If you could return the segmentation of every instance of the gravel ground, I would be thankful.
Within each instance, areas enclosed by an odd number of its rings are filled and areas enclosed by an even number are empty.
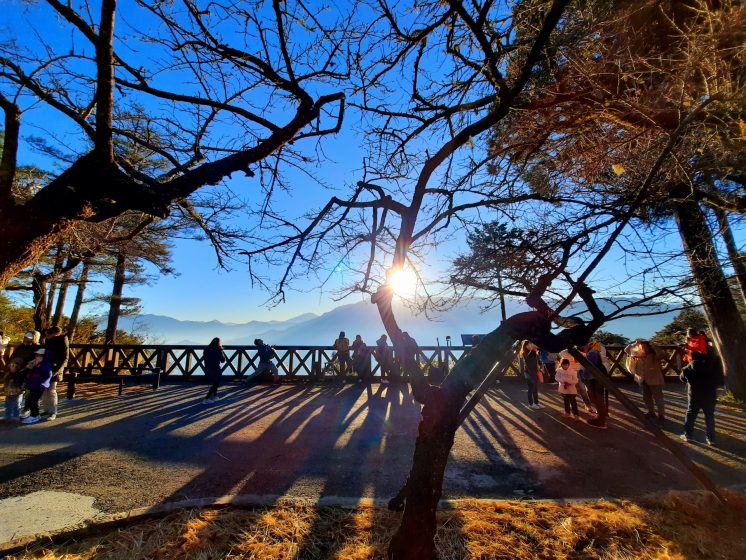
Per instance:
[[[218,496],[230,493],[315,498],[325,496],[387,498],[396,493],[409,471],[420,409],[406,388],[375,384],[367,390],[359,385],[314,385],[246,386],[226,383],[219,404],[207,405],[201,402],[205,387],[175,383],[162,386],[157,392],[133,386],[120,398],[107,387],[90,386],[75,401],[62,401],[59,419],[30,426],[5,423],[0,427],[0,498],[24,495],[41,490],[60,490],[95,497],[94,508],[110,512],[196,497]],[[628,497],[661,490],[698,488],[696,481],[631,418],[614,403],[610,428],[604,432],[559,416],[561,401],[553,386],[542,387],[546,409],[538,412],[524,407],[525,391],[522,382],[507,380],[489,393],[457,434],[444,485],[444,497]],[[690,456],[723,486],[746,483],[746,420],[743,412],[721,407],[718,411],[719,445],[712,449],[698,442],[686,445]],[[670,420],[665,428],[674,437],[679,434],[685,401],[682,386],[670,384],[666,392]],[[627,391],[640,403],[631,385]]]

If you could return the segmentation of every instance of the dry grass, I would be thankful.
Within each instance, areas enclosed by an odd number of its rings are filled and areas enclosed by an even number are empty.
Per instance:
[[[746,559],[746,496],[730,493],[728,506],[720,506],[712,496],[692,493],[669,495],[636,503],[625,501],[605,501],[571,504],[517,501],[471,502],[440,512],[437,544],[441,559],[598,559],[609,560]],[[182,511],[161,519],[142,522],[96,537],[49,547],[38,546],[15,558],[34,558],[48,560],[123,559],[205,559],[228,558],[255,559],[337,559],[352,560],[385,557],[386,544],[397,525],[399,516],[380,508],[315,507],[297,504],[286,504],[268,508]]]

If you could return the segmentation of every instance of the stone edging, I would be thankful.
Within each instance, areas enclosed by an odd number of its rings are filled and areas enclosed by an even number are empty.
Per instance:
[[[137,522],[166,516],[174,512],[186,509],[218,509],[233,507],[238,509],[278,505],[305,505],[317,507],[332,506],[348,507],[352,508],[362,506],[366,507],[387,506],[388,500],[380,499],[325,496],[318,499],[300,498],[272,495],[230,494],[215,498],[198,498],[134,509],[123,512],[98,516],[55,532],[43,532],[27,536],[0,544],[0,558],[22,551],[36,544],[53,544],[75,539],[81,539],[105,532],[111,529]],[[511,501],[530,501],[540,503],[556,503],[561,504],[584,503],[600,500],[600,498],[548,499],[534,499],[529,496],[512,498],[471,498],[442,500],[438,507],[442,509],[455,508],[469,503]],[[730,490],[746,493],[746,484],[729,487]],[[701,490],[691,492],[708,493]],[[618,498],[607,498],[613,501]]]

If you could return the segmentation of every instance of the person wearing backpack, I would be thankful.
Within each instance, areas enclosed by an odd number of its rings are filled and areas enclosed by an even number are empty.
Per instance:
[[[596,416],[587,420],[588,424],[596,428],[605,429],[608,415],[608,395],[606,390],[596,378],[584,371],[589,397],[596,411]],[[608,375],[607,369],[603,362],[602,347],[600,343],[593,341],[585,346],[583,350],[586,357],[603,375]]]
[[[334,341],[334,346],[339,364],[339,371],[342,376],[346,375],[348,369],[352,368],[352,361],[350,355],[350,344],[349,339],[345,336],[345,332],[341,331],[338,338]]]

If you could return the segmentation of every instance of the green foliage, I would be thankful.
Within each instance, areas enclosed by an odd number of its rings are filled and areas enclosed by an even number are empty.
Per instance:
[[[693,328],[697,330],[707,330],[709,327],[705,315],[700,311],[696,309],[687,309],[682,311],[667,325],[652,337],[651,342],[662,345],[671,344],[680,344],[684,342],[684,338],[681,334],[677,335],[676,333],[684,333],[689,328]]]
[[[0,292],[0,316],[2,322],[0,324],[0,330],[11,339],[11,343],[16,343],[21,342],[25,332],[32,330],[34,325],[33,316],[33,308],[27,307],[19,306],[13,302],[5,295]]]
[[[603,330],[599,330],[594,334],[593,339],[599,342],[605,346],[608,345],[621,345],[625,346],[629,344],[631,340],[624,336],[619,334]]]
[[[20,343],[25,332],[33,329],[33,308],[18,305],[0,292],[0,316],[3,320],[0,324],[0,329],[11,339],[11,343]],[[93,317],[85,317],[79,320],[73,338],[70,342],[83,344],[88,343],[104,343],[104,331],[98,329],[98,323]],[[145,336],[118,330],[116,340],[118,344],[144,344]],[[68,317],[63,317],[61,325],[64,328],[68,321]]]

